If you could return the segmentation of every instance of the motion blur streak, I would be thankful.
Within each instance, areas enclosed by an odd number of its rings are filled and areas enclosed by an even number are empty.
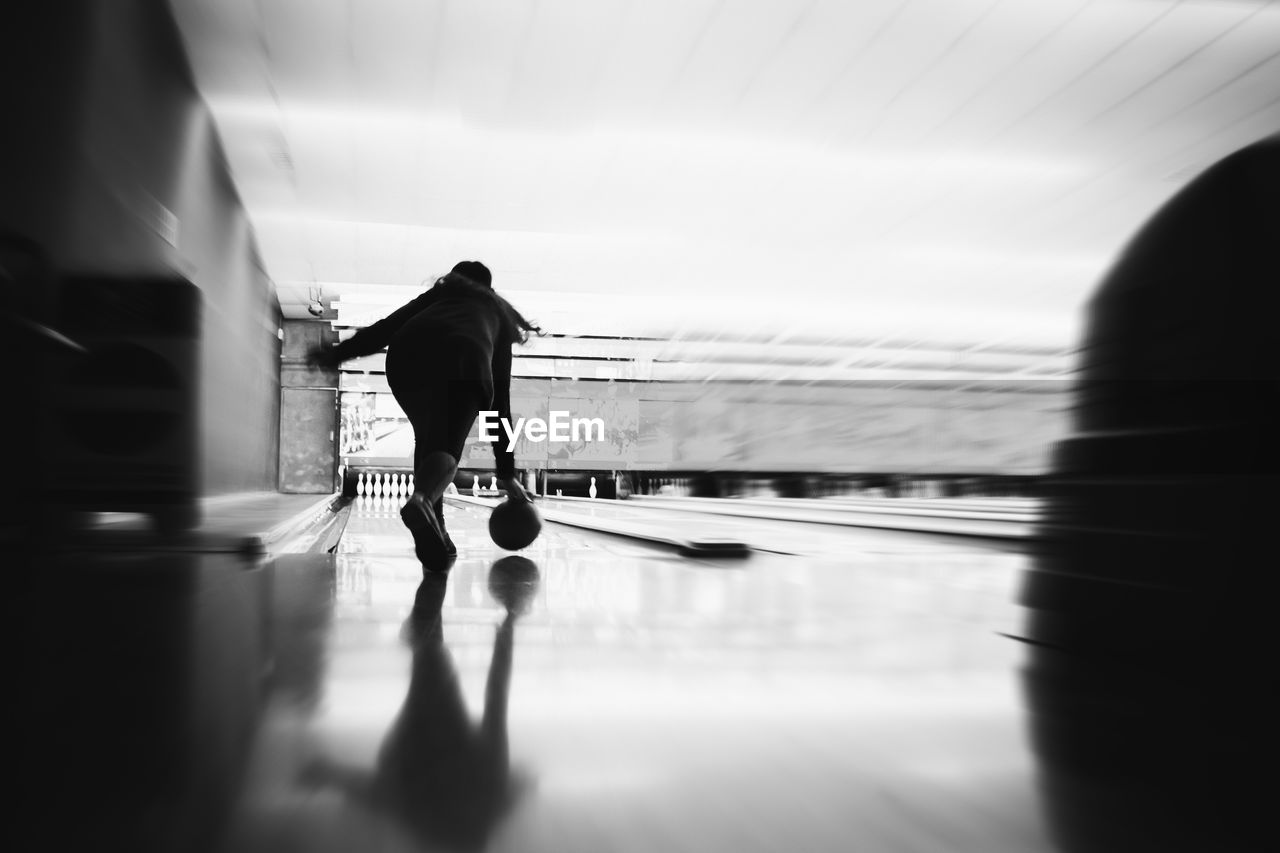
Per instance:
[[[1275,283],[1275,236],[1280,228],[1280,135],[1224,159],[1187,187],[1136,236],[1094,298],[1076,409],[1076,436],[1058,446],[1049,505],[1055,524],[1020,599],[1029,609],[1026,690],[1048,817],[1061,846],[1067,851],[1263,850],[1272,833],[1264,775],[1276,712],[1274,613],[1278,580],[1262,555],[1271,549],[1270,521],[1280,507],[1280,456],[1274,442],[1280,428],[1279,370],[1269,320],[1280,305]]]

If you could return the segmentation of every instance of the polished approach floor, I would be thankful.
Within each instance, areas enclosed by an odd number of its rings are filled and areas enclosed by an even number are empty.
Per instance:
[[[535,545],[514,558],[488,542],[483,508],[450,506],[447,521],[462,554],[446,580],[424,579],[393,502],[360,498],[334,555],[281,557],[273,572],[272,673],[248,752],[248,765],[219,842],[222,850],[773,851],[956,851],[1028,853],[1051,849],[1044,832],[1017,684],[1021,647],[999,634],[1017,625],[1016,591],[1024,556],[884,530],[824,532],[814,553],[801,556],[757,553],[743,560],[694,560],[626,540],[549,524]]]

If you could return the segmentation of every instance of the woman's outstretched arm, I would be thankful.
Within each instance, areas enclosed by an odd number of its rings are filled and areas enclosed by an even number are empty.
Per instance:
[[[510,398],[510,392],[512,363],[511,342],[500,338],[495,345],[491,367],[494,388],[493,407],[498,413],[498,417],[512,424]],[[508,441],[505,437],[493,443],[497,478],[505,481],[513,478],[515,473],[514,452],[508,449]]]
[[[495,346],[491,367],[494,385],[493,407],[498,413],[499,418],[505,418],[507,423],[513,423],[511,412],[510,395],[512,360],[512,343],[508,340],[500,339]],[[507,449],[508,441],[505,435],[492,444],[495,456],[496,475],[510,499],[529,501],[530,497],[515,475],[514,452]]]
[[[395,333],[411,318],[438,300],[437,290],[433,287],[382,319],[358,331],[345,341],[331,347],[317,346],[308,353],[309,364],[324,366],[335,366],[346,360],[375,353],[385,348]]]

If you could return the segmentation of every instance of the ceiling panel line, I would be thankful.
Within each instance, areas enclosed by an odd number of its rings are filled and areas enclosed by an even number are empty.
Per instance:
[[[785,46],[796,36],[802,25],[806,21],[818,4],[819,0],[810,0],[783,32],[774,45],[754,68],[727,107],[727,111],[734,111],[739,108],[749,92],[753,89],[765,70],[775,62]]]
[[[1081,71],[1065,83],[1044,97],[1036,104],[987,138],[988,143],[1005,136],[1012,130],[1020,125],[1110,61],[1121,52],[1149,32],[1161,21],[1170,15],[1178,5],[1168,5],[1151,19]]]
[[[922,143],[927,143],[968,109],[975,102],[992,90],[997,83],[1004,79],[1029,58],[1036,55],[1049,43],[1060,36],[1088,9],[1095,5],[1099,0],[1086,0],[1064,19],[1045,33],[1024,51],[994,74],[987,82],[950,110],[946,116],[920,139]]]
[[[1221,136],[1229,134],[1232,129],[1271,109],[1280,108],[1280,95],[1278,95],[1260,109],[1253,109],[1231,121],[1210,131],[1197,142],[1184,147],[1181,151],[1185,151],[1202,146],[1208,141]],[[1106,204],[1111,205],[1122,204],[1137,193],[1142,192],[1144,188],[1116,183],[1118,190],[1107,197]],[[1078,211],[1072,216],[1058,220],[1059,224],[1066,227],[1088,220],[1092,214],[1088,210]],[[1180,185],[1174,185],[1169,187],[1167,195],[1173,195]],[[1280,132],[1280,123],[1272,128],[1272,133]],[[1196,175],[1192,175],[1180,183],[1185,184]],[[1250,140],[1247,144],[1260,140]],[[1131,235],[1125,235],[1126,240]],[[1205,165],[1211,167],[1211,163]]]
[[[1073,186],[1058,196],[1047,201],[1042,209],[1042,213],[1049,213],[1068,199],[1086,191],[1100,184],[1113,183],[1116,173],[1123,171],[1137,156],[1149,161],[1150,153],[1142,149],[1138,142],[1151,134],[1149,129],[1134,140],[1126,152],[1120,155],[1108,166],[1087,179]],[[1205,140],[1222,134],[1229,128],[1239,125],[1258,113],[1262,112],[1278,103],[1276,98],[1262,107],[1237,117],[1225,125],[1220,125],[1196,142],[1184,147],[1182,151],[1202,145]],[[1196,105],[1205,102],[1208,98],[1253,73],[1267,63],[1280,59],[1280,52],[1271,56],[1216,88],[1210,93],[1196,100]],[[1152,128],[1165,124],[1191,107],[1176,110]],[[1127,195],[1127,190],[1112,199]],[[1087,216],[1088,212],[1081,212],[1080,217]]]
[[[989,19],[996,9],[1004,4],[1007,0],[994,0],[975,18],[941,51],[917,74],[902,86],[884,103],[879,106],[875,120],[869,124],[859,138],[859,142],[864,142],[871,138],[881,128],[888,113],[906,93],[916,87],[920,82],[931,74],[983,23]]]
[[[509,72],[504,102],[506,108],[509,112],[517,101],[517,89],[521,81],[528,77],[527,66],[534,49],[532,34],[535,30],[541,11],[540,4],[535,0],[529,6],[530,11],[525,17],[519,42],[520,47],[519,54],[508,64]]]
[[[692,42],[683,57],[667,87],[668,94],[677,88],[682,81],[688,69],[726,5],[727,0],[717,0],[700,25]]]
[[[1247,68],[1234,75],[1214,88],[1189,103],[1169,114],[1162,120],[1151,126],[1143,133],[1144,137],[1150,135],[1151,131],[1164,126],[1174,119],[1182,115],[1252,75],[1267,64],[1280,59],[1280,50],[1269,54]]]
[[[1150,159],[1150,151],[1141,147],[1140,142],[1150,136],[1151,130],[1166,125],[1176,117],[1203,103],[1233,85],[1255,73],[1268,63],[1280,58],[1279,51],[1252,65],[1193,101],[1171,113],[1134,139],[1123,153],[1114,159],[1111,164],[1088,178],[1071,186],[1061,193],[1047,200],[1033,211],[1031,217],[1020,222],[1024,228],[1034,225],[1062,227],[1087,219],[1094,214],[1089,211],[1081,211],[1065,220],[1052,218],[1053,211],[1068,201],[1099,185],[1115,181],[1116,174],[1128,168],[1135,158]],[[898,231],[937,202],[936,198],[931,201],[922,202],[920,206],[879,233],[882,238]],[[1225,126],[1221,125],[1201,140],[1186,146],[1181,150],[1186,150],[1203,145],[1205,139],[1220,135],[1228,128],[1237,126],[1276,102],[1272,101],[1260,109],[1234,119]],[[1144,190],[1126,187],[1111,197],[1111,204]]]
[[[914,0],[902,0],[887,17],[881,21],[872,34],[818,92],[801,115],[809,115],[836,92],[849,74],[860,64],[883,36],[897,22]]]
[[[1259,5],[1243,16],[1209,40],[1202,43],[1172,64],[1155,74],[1145,83],[1110,105],[1085,122],[1074,132],[1073,136],[1085,131],[1115,111],[1155,85],[1171,73],[1182,68],[1258,15],[1266,6]]]
[[[968,97],[962,104],[951,111],[944,119],[925,135],[921,142],[926,143],[957,117],[970,105],[991,89],[1027,59],[1040,51],[1044,46],[1065,32],[1076,19],[1095,4],[1098,0],[1086,0],[1067,17],[1042,36],[1029,48],[995,74],[987,83]],[[958,190],[952,190],[922,201],[919,205],[877,232],[878,239],[883,239],[895,233],[940,202],[955,195]],[[933,155],[932,162],[938,161],[942,154]]]

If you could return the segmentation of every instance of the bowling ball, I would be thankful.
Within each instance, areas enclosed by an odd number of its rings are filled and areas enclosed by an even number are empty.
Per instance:
[[[500,547],[509,550],[520,550],[531,544],[539,535],[542,525],[541,518],[531,503],[520,501],[514,501],[509,498],[492,510],[489,522],[489,531],[492,541]]]

